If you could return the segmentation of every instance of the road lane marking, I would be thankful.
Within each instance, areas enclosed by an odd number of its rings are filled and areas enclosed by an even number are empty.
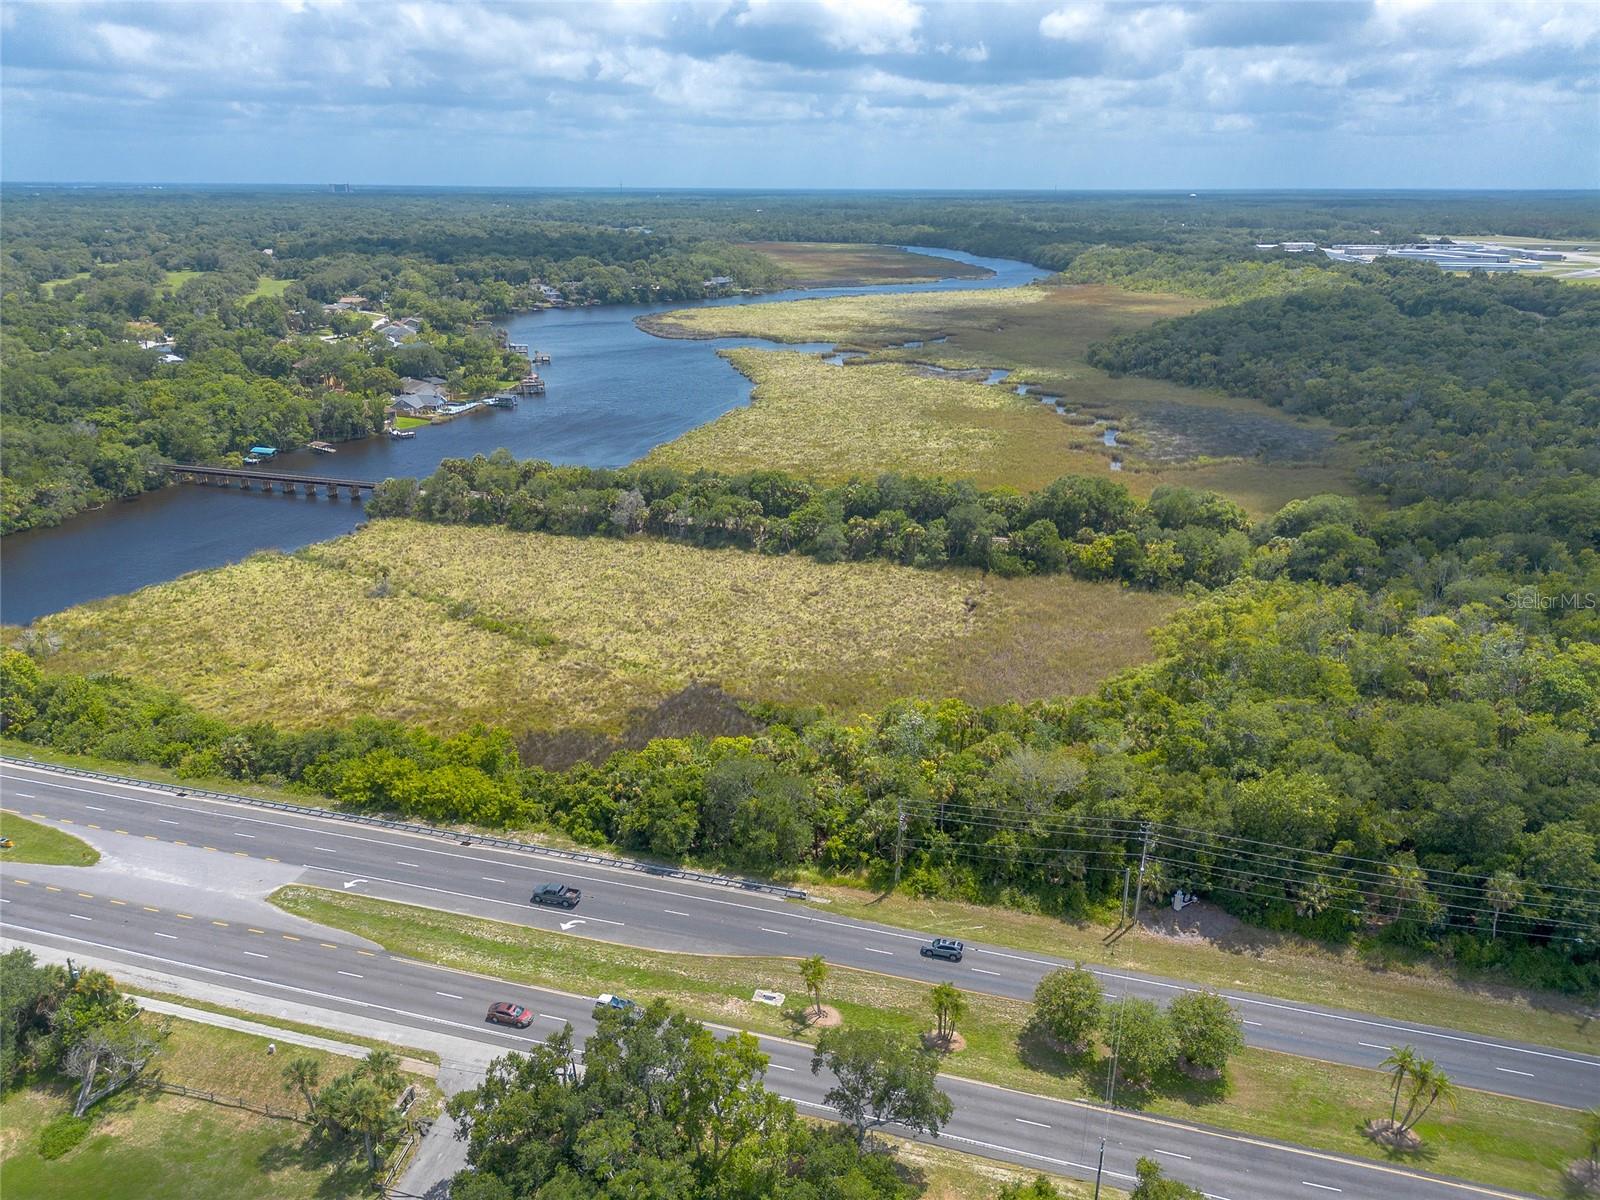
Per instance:
[[[968,969],[973,972],[997,977],[1001,976],[999,972],[990,971],[976,967]]]
[[[112,905],[121,906],[126,906],[128,902],[120,899],[112,899],[109,901]]]
[[[1361,1041],[1358,1041],[1357,1045],[1367,1048],[1385,1050],[1386,1052],[1394,1048],[1393,1047]]]
[[[179,940],[176,935],[171,934],[159,931],[154,931],[154,936],[165,938],[171,940]]]
[[[538,1016],[545,1019],[560,1022],[564,1022],[566,1018],[559,1017],[549,1014],[543,1013],[539,1013]]]
[[[460,1000],[464,998],[462,996],[440,991],[436,991],[435,994],[439,996],[456,1000]]]
[[[264,953],[247,950],[243,952],[245,955],[265,959],[269,957],[268,955]]]
[[[1533,1077],[1533,1073],[1501,1067],[1495,1067],[1496,1071],[1520,1076]]]
[[[668,909],[661,910],[665,913],[686,918],[690,918],[690,914],[685,913],[677,910]]]
[[[145,905],[146,906],[142,906],[145,912],[158,913],[162,910],[157,907]]]
[[[264,930],[251,927],[247,927],[247,931],[252,934],[265,934]]]
[[[1598,1060],[1423,1028],[1394,1024],[1381,1019],[1336,1013],[1266,999],[1224,994],[1232,1002],[1265,1007],[1320,1019],[1366,1025],[1375,1028],[1469,1045],[1482,1046],[1600,1069]],[[801,921],[859,931],[862,927],[855,922],[815,915],[785,906],[745,902],[631,882],[615,876],[621,872],[609,872],[600,879],[609,886],[689,899],[699,903],[738,908]],[[392,840],[367,834],[332,832],[311,824],[329,819],[308,813],[303,824],[252,817],[235,812],[229,806],[228,819],[290,830],[303,834],[315,831],[372,845],[395,845]],[[1115,971],[1091,968],[1098,976],[1181,992],[1196,990],[1192,985],[1126,975]],[[973,952],[1053,968],[1065,965],[1059,961],[974,947]],[[114,792],[117,800],[171,809],[187,807],[144,796],[127,795]],[[888,929],[873,929],[877,935],[925,942],[927,935]],[[419,848],[426,854],[477,861],[473,856],[427,847]],[[82,788],[52,781],[59,789],[107,796],[103,788]],[[543,871],[541,864],[510,861],[505,864],[521,870]],[[136,783],[117,785],[130,792],[146,786]],[[573,871],[573,877],[595,879],[593,875]],[[174,820],[158,819],[167,824],[179,824]],[[527,852],[507,851],[511,853],[525,856]]]
[[[1242,1025],[1253,1027],[1262,1027],[1262,1022],[1242,1020]]]
[[[319,943],[320,947],[326,949],[335,950],[339,948],[335,944],[327,943]]]
[[[18,798],[22,798],[31,799],[36,798],[34,794],[29,793],[13,792],[12,795]]]
[[[892,956],[894,952],[870,947],[861,947],[864,951],[886,956]]]
[[[233,836],[250,839],[254,839],[257,835],[239,832],[234,832]]]
[[[1328,1185],[1317,1183],[1310,1181],[1301,1181],[1304,1186],[1337,1193],[1342,1193],[1342,1189]]]
[[[54,885],[45,884],[46,890],[59,893],[62,889]]]
[[[80,891],[76,894],[81,898],[94,898],[92,894]]]
[[[338,853],[338,850],[320,846],[314,846],[313,849],[320,852],[333,853]]]
[[[157,818],[160,823],[177,826],[181,823],[175,820]]]
[[[1044,1123],[1024,1118],[1014,1118],[1015,1122],[1040,1128],[1049,1129],[1053,1128],[1051,1125]]]
[[[506,880],[490,877],[479,877],[483,881],[492,882],[500,884],[507,884]]]
[[[789,932],[777,930],[766,927],[758,927],[759,931],[781,936],[790,936]]]
[[[68,916],[74,919],[77,919],[85,921],[92,921],[92,918],[87,916],[73,913],[69,913]]]
[[[1192,1156],[1178,1152],[1152,1147],[1152,1151],[1155,1153],[1192,1161]]]
[[[106,808],[93,805],[86,805],[84,806],[91,811],[104,812],[108,811]]]
[[[178,912],[173,915],[180,919],[187,919],[191,920],[194,919],[190,914]]]
[[[337,972],[342,975],[359,979],[364,979],[364,976],[350,971],[341,970]]]
[[[419,864],[410,862],[397,861],[396,865],[416,869],[421,869]]]
[[[212,920],[211,924],[218,927],[228,927],[228,922],[220,920]]]
[[[302,940],[301,938],[295,935],[285,934],[280,935],[283,939],[298,942]]]

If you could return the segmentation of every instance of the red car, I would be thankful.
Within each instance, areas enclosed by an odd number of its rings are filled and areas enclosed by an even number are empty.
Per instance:
[[[496,1002],[489,1007],[486,1018],[488,1022],[513,1026],[517,1028],[527,1028],[534,1020],[534,1013],[525,1007],[511,1002]]]

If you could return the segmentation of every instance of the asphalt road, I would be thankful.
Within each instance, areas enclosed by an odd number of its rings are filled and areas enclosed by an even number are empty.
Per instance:
[[[6,871],[0,928],[8,942],[56,947],[112,966],[126,964],[229,987],[280,1004],[286,1002],[474,1040],[510,1051],[523,1049],[569,1022],[583,1036],[593,1029],[591,998],[525,987],[389,955],[368,943],[291,921],[214,916],[207,904],[223,890],[165,883],[186,908],[148,904],[120,893],[121,877],[102,869],[14,865]],[[1514,1194],[1394,1167],[1081,1103],[1053,1100],[947,1077],[940,1083],[955,1103],[955,1114],[938,1140],[954,1148],[1071,1176],[1092,1178],[1099,1139],[1105,1137],[1106,1181],[1127,1188],[1136,1158],[1148,1155],[1219,1200],[1279,1200],[1340,1195],[1381,1200],[1458,1200]],[[830,1079],[812,1074],[810,1048],[784,1039],[761,1038],[762,1048],[770,1057],[767,1085],[808,1112],[825,1117],[837,1115],[824,1102]],[[521,1001],[539,1015],[527,1032],[487,1025],[482,1017],[489,1003],[499,1000]]]
[[[824,910],[775,898],[596,867],[580,867],[533,855],[327,820],[62,776],[7,764],[0,780],[0,798],[8,808],[71,828],[74,824],[127,837],[127,856],[154,854],[162,847],[183,846],[274,864],[306,883],[658,950],[796,956],[820,953],[830,962],[928,982],[952,980],[964,989],[1029,1000],[1040,977],[1064,960],[970,941],[962,964],[921,958],[924,933],[832,916]],[[1591,1108],[1600,1097],[1600,1057],[1229,990],[1249,1045],[1373,1069],[1395,1044],[1413,1044],[1463,1086],[1575,1108]],[[1126,994],[1165,1001],[1192,984],[1092,965],[1110,996]],[[583,888],[583,903],[574,911],[533,906],[527,901],[535,885],[551,879]],[[773,979],[759,983],[792,991],[791,979]]]

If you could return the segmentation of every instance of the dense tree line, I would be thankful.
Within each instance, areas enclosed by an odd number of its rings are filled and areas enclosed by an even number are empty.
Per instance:
[[[452,1098],[449,1108],[463,1128],[469,1167],[454,1178],[451,1194],[461,1200],[502,1200],[534,1196],[581,1200],[621,1197],[646,1200],[909,1200],[922,1190],[900,1174],[893,1158],[864,1147],[842,1126],[814,1126],[800,1120],[792,1103],[767,1090],[762,1079],[768,1059],[748,1032],[722,1038],[659,1001],[631,1016],[607,1014],[579,1053],[570,1026],[524,1053],[512,1053],[492,1063],[481,1086]]]
[[[1026,496],[1011,489],[980,490],[969,482],[891,474],[829,486],[773,470],[734,475],[658,467],[598,469],[518,461],[502,450],[468,460],[446,460],[429,479],[391,478],[378,487],[366,510],[373,517],[412,517],[442,523],[503,525],[514,530],[580,536],[645,534],[709,546],[735,546],[766,553],[804,553],[824,562],[878,560],[919,567],[972,566],[1008,575],[1067,573],[1086,579],[1116,579],[1151,588],[1195,581],[1210,585],[1231,580],[1251,553],[1247,516],[1239,506],[1218,494],[1171,486],[1158,487],[1147,502],[1135,501],[1121,483],[1068,475]]]
[[[159,764],[183,773],[285,783],[353,807],[503,827],[553,828],[585,844],[764,873],[810,868],[888,882],[898,856],[904,889],[1080,916],[1120,895],[1124,868],[1139,861],[1143,821],[1155,822],[1146,895],[1158,903],[1177,886],[1201,894],[1251,922],[1339,941],[1374,937],[1404,947],[1446,951],[1465,965],[1499,969],[1526,982],[1576,989],[1600,985],[1600,648],[1501,621],[1479,603],[1417,611],[1382,593],[1281,580],[1244,580],[1192,604],[1158,635],[1159,657],[1080,700],[975,709],[958,701],[897,703],[859,724],[804,711],[768,711],[768,726],[753,738],[669,739],[558,773],[524,765],[509,733],[476,729],[445,738],[378,721],[304,732],[228,725],[132,681],[49,673],[15,650],[4,657],[3,717],[8,735],[61,750]]]
[[[1114,372],[1142,373],[1261,398],[1292,411],[1320,414],[1353,431],[1363,442],[1362,479],[1390,503],[1365,533],[1390,576],[1406,574],[1425,592],[1458,596],[1476,580],[1545,580],[1549,591],[1581,592],[1594,577],[1595,550],[1600,549],[1600,398],[1600,292],[1527,276],[1455,278],[1418,263],[1380,262],[1363,269],[1352,285],[1255,300],[1156,325],[1091,350],[1091,362]]]

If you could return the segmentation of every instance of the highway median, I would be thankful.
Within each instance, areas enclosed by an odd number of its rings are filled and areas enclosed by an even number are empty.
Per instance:
[[[1386,1103],[1386,1075],[1252,1048],[1235,1057],[1222,1081],[1199,1084],[1173,1069],[1142,1090],[1117,1090],[1117,1106],[1180,1122],[1201,1124],[1534,1194],[1558,1195],[1561,1166],[1578,1151],[1581,1114],[1562,1108],[1465,1090],[1456,1111],[1433,1114],[1420,1126],[1425,1148],[1406,1155],[1385,1152],[1362,1136],[1362,1125]],[[811,1041],[797,959],[662,953],[322,889],[290,885],[270,898],[282,911],[376,941],[393,954],[534,986],[578,994],[621,993],[642,1001],[661,997],[697,1018],[770,1036]],[[960,1031],[967,1045],[948,1057],[947,1074],[1056,1099],[1093,1100],[1105,1090],[1107,1060],[1098,1047],[1081,1056],[1064,1055],[1027,1031],[1029,1004],[970,992]],[[921,1032],[932,1028],[927,985],[833,964],[824,997],[846,1024]],[[787,1003],[774,1007],[750,999],[756,988],[787,992]]]

